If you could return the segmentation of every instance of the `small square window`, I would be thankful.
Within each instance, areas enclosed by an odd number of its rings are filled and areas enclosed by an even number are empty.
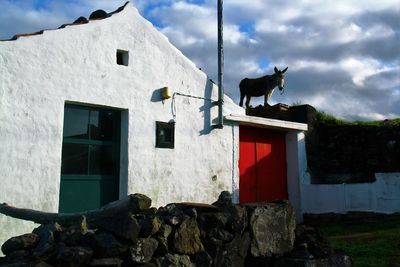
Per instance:
[[[174,147],[174,133],[175,123],[170,123],[156,121],[156,147],[159,148],[169,148],[173,149]]]
[[[118,49],[116,53],[116,60],[118,65],[121,65],[128,66],[129,60],[129,53],[128,51],[120,50]]]

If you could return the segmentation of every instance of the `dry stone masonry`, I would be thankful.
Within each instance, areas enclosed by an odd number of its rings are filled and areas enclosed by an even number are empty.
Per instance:
[[[115,215],[111,215],[87,222],[85,217],[78,223],[71,225],[61,225],[57,222],[41,225],[28,234],[10,238],[1,247],[5,257],[0,257],[0,266],[26,266],[45,267],[49,266],[66,267],[91,266],[202,266],[206,267],[217,266],[233,267],[242,266],[350,266],[350,260],[347,256],[333,253],[323,238],[312,228],[302,226],[296,228],[294,210],[288,202],[268,203],[257,205],[232,205],[229,192],[222,192],[217,202],[212,205],[193,203],[174,203],[158,209],[150,207],[152,202],[148,197],[138,194],[133,195],[137,204],[134,209]]]

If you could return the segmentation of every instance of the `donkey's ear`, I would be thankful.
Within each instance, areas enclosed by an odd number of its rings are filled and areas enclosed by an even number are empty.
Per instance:
[[[278,70],[275,65],[274,69],[275,73],[278,73]]]
[[[288,67],[287,67],[281,72],[284,73],[287,71]]]

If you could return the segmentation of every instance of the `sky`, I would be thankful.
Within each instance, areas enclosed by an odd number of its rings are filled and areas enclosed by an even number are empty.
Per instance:
[[[284,103],[289,105],[298,104],[310,104],[319,110],[347,120],[378,120],[400,118],[400,0],[233,0],[224,0],[224,50],[225,58],[224,81],[225,92],[237,103],[239,102],[239,81],[246,77],[253,78],[273,73],[274,65],[280,70],[288,66],[285,79],[285,91],[282,95],[276,90],[271,99],[269,104]],[[152,22],[169,40],[212,79],[217,82],[217,0],[133,0],[131,2],[145,18]],[[18,33],[27,33],[45,29],[56,28],[62,24],[72,22],[80,16],[88,17],[93,10],[102,9],[110,13],[124,4],[126,0],[0,0],[0,39],[7,39]],[[263,97],[252,99],[251,105],[255,106],[263,103]]]

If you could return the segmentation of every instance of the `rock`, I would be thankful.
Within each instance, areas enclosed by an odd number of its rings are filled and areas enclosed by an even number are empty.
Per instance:
[[[190,217],[184,213],[182,208],[180,205],[174,204],[169,204],[164,208],[160,208],[158,212],[158,213],[163,219],[166,222],[173,226],[177,225],[184,221],[186,219]]]
[[[156,241],[157,239],[158,245],[157,249],[155,253],[158,255],[164,255],[169,252],[168,251],[169,246],[168,245],[168,238],[172,231],[172,227],[170,225],[166,224],[162,224],[158,232],[155,236]]]
[[[150,261],[153,255],[157,248],[158,244],[158,243],[155,239],[151,238],[139,238],[134,246],[129,247],[131,258],[132,260],[137,263],[146,263]]]
[[[219,228],[225,228],[225,225],[228,223],[229,219],[229,214],[224,212],[213,212],[211,213],[202,213],[198,215],[198,219],[199,227],[201,230],[201,235],[204,239],[206,237],[206,233],[210,232],[212,229]]]
[[[16,250],[14,251],[13,251],[8,254],[7,255],[5,259],[8,261],[11,261],[21,259],[29,259],[30,257],[31,256],[29,251],[27,250]],[[1,260],[0,262],[1,263]],[[1,264],[0,265],[1,267]]]
[[[152,200],[148,197],[147,196],[142,194],[136,193],[137,194],[130,195],[131,200],[130,198],[131,203],[134,208],[135,209],[131,212],[133,213],[142,212],[150,208]]]
[[[91,13],[90,17],[89,15],[89,20],[98,19],[103,19],[107,17],[108,17],[107,11],[106,13],[104,10],[98,9],[100,10],[97,10]]]
[[[82,221],[77,225],[73,225],[63,230],[61,237],[61,242],[65,243],[68,246],[74,246],[81,243],[85,235],[89,233],[93,233],[94,231],[89,229],[89,227],[86,221],[86,219],[83,215]]]
[[[162,224],[162,221],[157,217],[148,216],[141,220],[140,221],[140,231],[139,236],[142,237],[146,238],[151,236],[158,232]]]
[[[312,258],[321,259],[325,258],[334,253],[328,242],[315,228],[308,226],[298,225],[295,232],[296,233],[296,237],[293,251],[291,253],[292,257],[301,258],[305,258],[300,255],[295,255],[300,253],[302,253],[303,247],[305,247],[307,251],[305,252],[303,251],[305,254],[310,253]]]
[[[208,236],[215,239],[222,241],[224,243],[232,241],[234,239],[235,235],[232,234],[226,230],[222,228],[213,228]]]
[[[42,225],[34,229],[33,233],[38,235],[40,238],[38,245],[34,248],[32,253],[34,257],[38,257],[45,260],[52,257],[56,252],[57,247],[55,243],[61,240],[62,228],[57,222],[52,224]]]
[[[224,267],[240,267],[244,266],[244,264],[247,254],[248,249],[250,245],[250,235],[248,232],[244,232],[242,236],[236,236],[232,241],[221,246],[215,258],[215,266]]]
[[[211,267],[213,262],[213,261],[210,255],[205,251],[202,251],[198,253],[193,257],[194,259],[194,265],[200,267]]]
[[[111,232],[120,238],[128,240],[135,244],[141,228],[135,217],[129,212],[127,213],[120,214],[116,216],[103,218],[102,220],[96,221],[96,225],[105,230]]]
[[[91,259],[93,255],[93,250],[89,248],[76,246],[77,247],[71,247],[61,246],[58,251],[58,253],[53,263],[55,266],[64,267],[76,267],[84,265],[90,263]]]
[[[280,203],[271,203],[261,206],[256,207],[252,213],[250,219],[250,229],[252,234],[251,249],[250,248],[251,254],[255,257],[265,257],[280,256],[291,251],[292,250],[295,238],[295,229],[296,225],[294,209],[292,207],[287,201]]]
[[[90,266],[99,266],[108,267],[106,266],[113,267],[119,267],[124,262],[120,259],[116,258],[103,258],[99,259],[94,259],[90,262]]]
[[[229,217],[228,228],[228,229],[235,233],[242,234],[248,224],[248,220],[246,208],[242,206],[238,205],[234,205],[228,208]]]
[[[343,253],[335,253],[329,257],[330,267],[350,267],[352,266],[352,262],[351,258]]]
[[[158,267],[194,267],[193,263],[190,260],[189,256],[185,255],[167,254],[163,257],[157,258],[156,257],[155,262]]]
[[[276,267],[352,267],[350,257],[347,256],[343,257],[338,257],[333,260],[331,258],[323,259],[302,259],[282,258],[278,259],[273,266]]]
[[[94,251],[94,256],[98,257],[96,258],[118,257],[122,254],[127,251],[128,247],[124,245],[120,242],[110,233],[104,232],[100,232],[92,236],[88,236],[88,240],[86,240],[85,245],[89,245]]]
[[[203,250],[203,246],[200,239],[200,231],[197,224],[196,220],[193,218],[188,218],[182,222],[173,234],[173,250],[181,254],[193,255],[202,250]]]
[[[7,255],[14,251],[22,250],[26,250],[31,248],[37,244],[40,240],[40,238],[37,234],[31,233],[30,233],[8,239],[1,247],[2,252],[6,255]]]
[[[309,252],[308,247],[306,243],[301,243],[303,244],[295,245],[294,249],[290,252],[289,256],[290,258],[305,259],[314,259],[315,257]]]
[[[212,204],[213,205],[223,209],[228,207],[232,206],[232,197],[229,191],[222,191],[219,196],[217,201]]]
[[[76,19],[73,23],[74,24],[80,24],[87,23],[88,21],[85,17],[81,16],[80,17]]]

